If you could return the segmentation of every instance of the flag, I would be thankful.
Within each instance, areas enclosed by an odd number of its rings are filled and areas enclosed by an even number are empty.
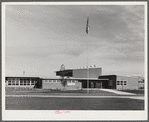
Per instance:
[[[89,28],[89,16],[87,19],[86,30],[87,35],[88,34]]]

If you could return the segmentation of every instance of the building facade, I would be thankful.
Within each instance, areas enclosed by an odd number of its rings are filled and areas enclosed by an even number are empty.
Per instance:
[[[83,83],[82,84],[82,88],[100,88],[111,89],[124,90],[139,89],[139,87],[138,78],[132,77],[121,76],[115,75],[102,75],[102,71],[101,68],[89,68],[89,77],[87,77],[87,69],[75,69],[69,70],[57,71],[56,74],[57,76],[61,76],[62,75],[66,77],[69,77],[78,78],[79,82]],[[79,81],[79,78],[83,78],[81,79]]]
[[[135,89],[143,89],[144,87],[144,81],[139,81],[139,79],[134,77],[130,77],[114,75],[102,75],[102,69],[100,68],[91,68],[87,69],[65,69],[58,71],[56,71],[56,75],[59,76],[60,76],[60,79],[45,79],[37,77],[6,77],[6,79],[5,83],[6,87],[10,87],[29,88],[33,88],[52,89],[64,89],[64,88],[68,90],[75,90],[87,88],[101,88],[110,89],[125,90],[130,89],[128,90]],[[63,77],[66,82],[66,85],[63,85],[62,80]],[[87,70],[89,70],[89,76],[87,76]]]

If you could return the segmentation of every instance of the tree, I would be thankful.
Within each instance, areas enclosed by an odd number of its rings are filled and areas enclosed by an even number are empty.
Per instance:
[[[63,63],[60,68],[60,71],[62,71],[61,79],[61,83],[64,87],[64,91],[65,89],[66,84],[67,86],[67,80],[65,79],[65,75],[63,71],[65,70],[65,67]]]
[[[64,87],[64,91],[65,89],[66,84],[67,86],[67,80],[64,78],[61,79],[61,83]]]

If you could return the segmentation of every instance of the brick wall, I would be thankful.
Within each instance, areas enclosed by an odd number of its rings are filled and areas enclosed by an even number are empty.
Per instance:
[[[42,82],[42,89],[64,89],[64,86],[62,86],[61,82],[57,82],[53,83],[54,82],[49,82],[45,83],[47,82]],[[77,82],[75,83],[73,84],[75,85],[67,85],[66,84],[65,89],[70,90],[78,90],[82,88],[82,83],[81,82]]]

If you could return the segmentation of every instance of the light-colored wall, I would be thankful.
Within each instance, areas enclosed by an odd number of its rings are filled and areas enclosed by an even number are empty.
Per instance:
[[[73,72],[73,78],[87,78],[87,69],[74,69]],[[89,68],[89,78],[98,78],[101,74],[102,76],[102,68]]]
[[[64,89],[64,86],[62,86],[61,82],[44,82],[43,80],[42,85],[42,89]],[[80,82],[76,82],[71,85],[69,85],[69,84],[65,86],[65,89],[68,90],[74,90],[78,89],[78,90],[82,88],[82,83]]]
[[[62,83],[57,82],[57,83],[48,82],[50,83],[42,82],[42,89],[62,89],[64,87],[60,84]]]
[[[122,82],[126,81],[127,83],[127,85],[116,85],[117,87],[118,90],[122,90],[133,89],[131,90],[136,89],[138,89],[138,78],[130,77],[121,76],[117,76],[116,80],[116,84],[117,84],[117,81],[124,81]]]

